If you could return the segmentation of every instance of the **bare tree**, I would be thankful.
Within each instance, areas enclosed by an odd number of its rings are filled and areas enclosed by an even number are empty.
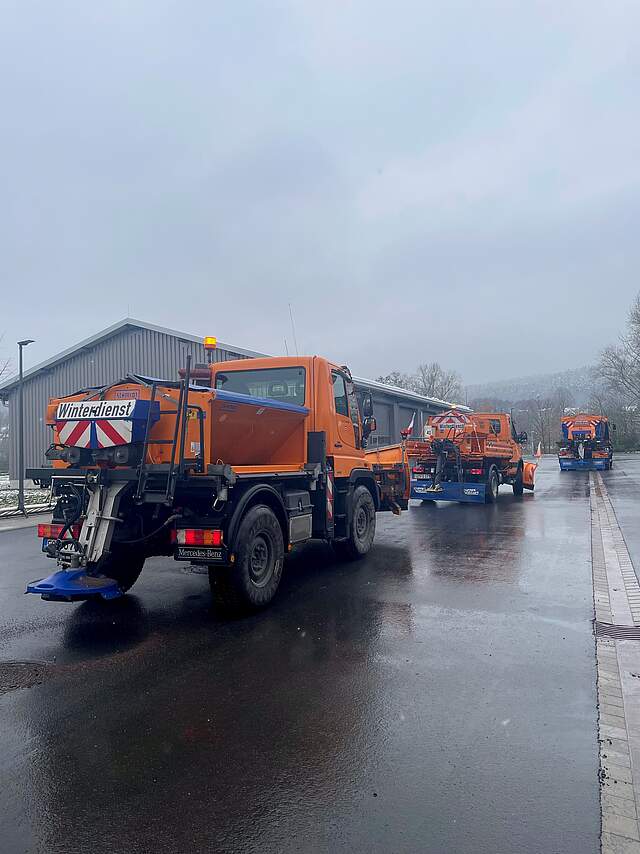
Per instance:
[[[442,368],[438,362],[419,364],[415,380],[415,390],[426,396],[438,398],[447,401],[461,400],[463,396],[461,378],[456,372]]]
[[[407,374],[397,371],[393,371],[386,375],[377,377],[377,381],[389,385],[411,390],[415,390],[415,378]]]
[[[620,337],[620,345],[608,347],[603,351],[598,368],[598,373],[610,391],[616,392],[626,398],[629,405],[637,405],[640,400],[640,294],[638,294],[632,306],[628,317],[626,333]]]
[[[0,380],[11,372],[12,362],[11,358],[7,357],[6,358],[0,357]],[[0,345],[4,337],[3,334],[0,338]]]

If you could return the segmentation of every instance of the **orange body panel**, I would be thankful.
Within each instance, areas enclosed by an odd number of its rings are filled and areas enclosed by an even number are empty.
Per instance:
[[[561,424],[566,428],[568,441],[578,437],[574,436],[574,432],[580,434],[579,438],[584,440],[597,439],[596,432],[597,426],[602,423],[608,424],[608,419],[604,416],[584,413],[580,413],[572,416],[566,416],[561,419]],[[606,456],[606,452],[602,455]]]

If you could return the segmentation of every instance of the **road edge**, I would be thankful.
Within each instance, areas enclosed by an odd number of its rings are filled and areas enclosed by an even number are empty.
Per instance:
[[[592,572],[595,618],[599,757],[600,762],[601,854],[640,854],[640,825],[638,820],[640,799],[640,586],[634,572],[628,551],[602,476],[598,473],[590,473],[590,488]]]

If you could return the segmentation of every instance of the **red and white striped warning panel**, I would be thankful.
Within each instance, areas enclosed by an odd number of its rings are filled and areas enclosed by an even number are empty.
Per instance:
[[[64,445],[85,448],[90,447],[91,429],[91,423],[89,420],[75,421],[70,420],[68,421],[56,421],[59,442]]]
[[[59,442],[64,445],[85,448],[103,448],[132,443],[133,415],[137,400],[131,399],[124,401],[103,400],[97,401],[63,402],[58,405],[56,412],[56,424]]]
[[[333,500],[334,502],[333,493],[334,489],[333,474],[330,470],[327,473],[327,488],[326,492],[327,506],[327,519],[330,524],[333,520]]]
[[[471,419],[463,413],[454,410],[449,411],[433,417],[431,419],[432,425],[437,426],[441,429],[456,428],[464,427]]]

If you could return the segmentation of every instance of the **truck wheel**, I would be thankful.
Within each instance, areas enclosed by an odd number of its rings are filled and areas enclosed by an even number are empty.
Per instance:
[[[493,465],[489,471],[486,483],[485,498],[485,503],[494,503],[498,496],[499,482],[497,469]]]
[[[258,505],[249,509],[241,522],[236,536],[235,561],[231,567],[209,567],[209,578],[213,596],[216,603],[231,611],[251,611],[266,606],[273,598],[281,581],[284,553],[283,535],[279,522],[271,509],[264,505]]]
[[[369,552],[375,536],[376,520],[375,506],[370,491],[364,486],[357,486],[353,494],[351,520],[347,539],[336,543],[336,549],[339,555],[349,560],[356,560],[363,557]]]
[[[518,496],[522,496],[524,491],[523,480],[523,470],[521,466],[517,473],[516,478],[513,484],[513,491],[514,495]]]
[[[123,593],[128,591],[135,583],[140,576],[145,560],[144,551],[138,548],[122,545],[114,545],[109,553],[101,557],[94,567],[93,574],[99,574],[116,580]]]

